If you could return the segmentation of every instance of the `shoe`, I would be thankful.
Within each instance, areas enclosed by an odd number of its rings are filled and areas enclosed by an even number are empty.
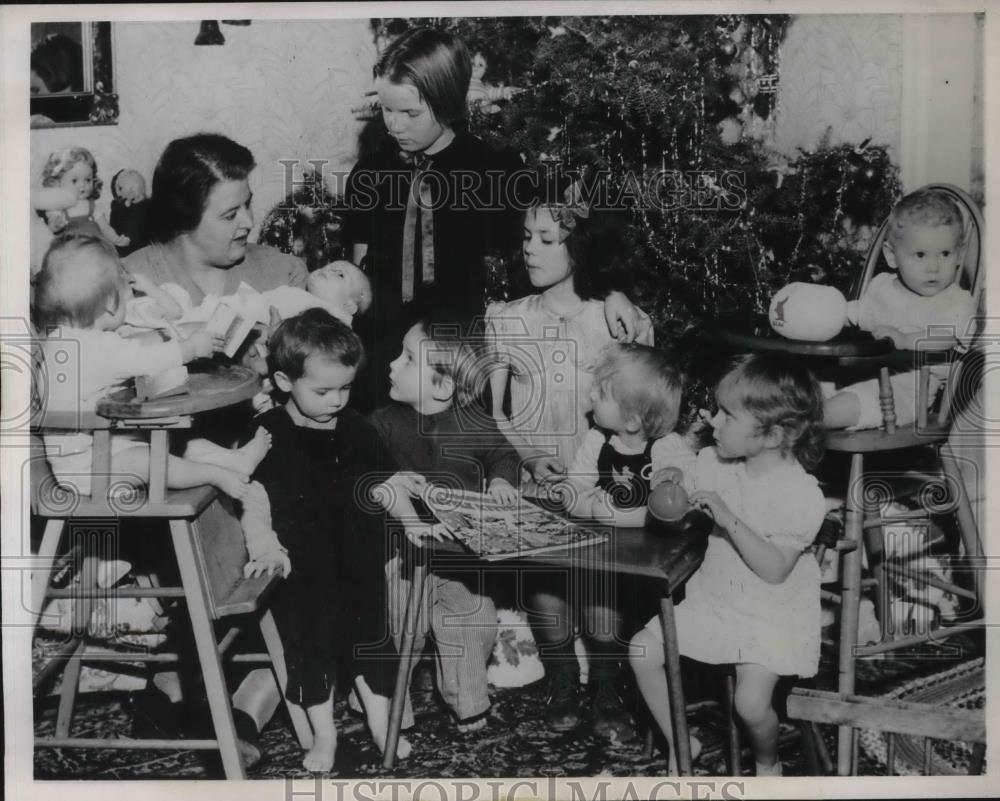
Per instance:
[[[549,728],[558,732],[563,732],[571,730],[578,726],[581,721],[580,712],[579,681],[573,670],[561,669],[552,671],[550,678],[549,689],[544,716],[545,721]]]
[[[618,742],[626,742],[635,738],[635,730],[631,722],[630,716],[626,710],[613,680],[598,680],[595,684],[592,700],[592,728],[596,734]]]
[[[262,760],[264,753],[256,723],[251,715],[239,709],[234,708],[232,712],[237,738],[237,746],[240,759],[245,770],[249,770],[257,766]]]
[[[171,702],[165,694],[150,683],[144,690],[130,695],[128,705],[133,717],[132,736],[137,739],[174,739],[182,735],[181,726],[183,702]]]

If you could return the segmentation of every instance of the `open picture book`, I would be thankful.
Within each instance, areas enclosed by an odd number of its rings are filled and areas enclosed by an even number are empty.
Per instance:
[[[605,535],[581,526],[563,517],[522,499],[514,506],[503,506],[487,495],[450,488],[434,486],[423,494],[423,501],[439,520],[446,525],[465,548],[488,561],[501,560],[600,543],[608,539]]]

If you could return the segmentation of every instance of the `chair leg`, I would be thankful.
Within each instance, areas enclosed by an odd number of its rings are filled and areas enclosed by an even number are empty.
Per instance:
[[[404,620],[397,675],[390,709],[385,751],[383,755],[382,766],[387,769],[391,769],[394,763],[401,730],[402,719],[413,657],[415,635],[420,623],[420,617],[424,602],[424,587],[426,579],[426,565],[422,562],[415,565]]]
[[[82,657],[86,648],[86,638],[96,600],[92,595],[84,595],[74,601],[73,607],[71,636],[78,638],[78,642],[63,671],[55,731],[56,738],[64,738],[69,736],[82,666]],[[78,584],[82,589],[90,591],[97,589],[97,570],[100,560],[91,556],[84,556]]]
[[[673,727],[673,743],[675,748],[679,776],[692,776],[692,764],[686,707],[683,690],[673,600],[670,595],[660,598],[660,619],[664,642],[664,654]]]
[[[184,520],[170,520],[170,528],[186,600],[218,745],[227,779],[244,779],[245,775],[238,751],[229,692],[226,686],[209,611],[207,594],[196,561],[193,540],[195,533],[194,524]]]
[[[955,456],[949,444],[945,443],[940,448],[939,455],[943,471],[949,483],[957,488],[958,500],[956,516],[965,553],[965,557],[971,569],[973,578],[973,587],[978,603],[982,602],[981,586],[982,572],[984,568],[982,543],[972,506]]]
[[[295,734],[301,748],[306,751],[313,746],[313,732],[306,713],[303,707],[297,704],[289,703],[286,698],[284,689],[287,685],[287,672],[281,640],[270,611],[266,610],[260,618],[260,628],[271,662],[277,681],[279,692],[289,714]]]
[[[31,607],[30,611],[33,627],[38,625],[39,620],[44,610],[45,598],[52,575],[52,570],[57,550],[65,525],[65,521],[60,519],[49,519],[46,524],[42,540],[37,557],[38,563],[31,573]]]
[[[855,452],[852,456],[846,499],[845,537],[857,546],[841,555],[841,610],[838,673],[838,691],[842,693],[853,693],[855,684],[855,652],[859,622],[859,608],[861,596],[861,569],[863,526],[863,510],[860,500],[863,496],[863,455]],[[840,726],[838,732],[837,773],[842,776],[851,775],[851,758],[853,750],[854,730],[851,726]]]
[[[741,757],[741,748],[738,724],[735,707],[735,674],[728,671],[725,676],[725,711],[727,728],[728,766],[730,776],[742,776]]]

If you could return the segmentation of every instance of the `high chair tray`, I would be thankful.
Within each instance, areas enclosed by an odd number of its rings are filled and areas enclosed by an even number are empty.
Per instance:
[[[120,390],[100,400],[96,408],[98,415],[108,418],[144,419],[165,418],[196,413],[229,406],[252,398],[259,390],[260,384],[259,377],[251,370],[242,366],[214,364],[206,369],[191,371],[188,377],[186,394],[142,401],[137,401],[134,388]]]

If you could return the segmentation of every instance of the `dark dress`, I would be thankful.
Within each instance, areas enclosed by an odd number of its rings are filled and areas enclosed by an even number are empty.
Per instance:
[[[398,660],[387,627],[385,567],[389,533],[385,514],[364,498],[363,488],[373,486],[393,473],[394,467],[375,430],[351,408],[340,412],[336,429],[325,430],[296,426],[283,406],[264,413],[254,421],[272,433],[272,446],[253,476],[264,485],[271,503],[273,527],[290,558],[291,574],[276,585],[269,603],[283,644],[288,672],[287,697],[303,706],[313,706],[327,700],[339,667],[348,679],[362,674],[373,692],[390,697]]]
[[[519,240],[520,215],[529,198],[517,199],[510,191],[509,176],[524,168],[517,154],[497,152],[469,133],[457,132],[448,146],[430,157],[428,183],[433,201],[434,263],[433,283],[422,282],[422,264],[416,264],[413,301],[417,305],[433,302],[444,304],[461,318],[483,313],[486,282],[484,256],[509,253]],[[348,177],[345,194],[344,238],[347,243],[368,245],[365,268],[373,284],[373,302],[369,311],[354,323],[366,346],[370,360],[362,380],[355,383],[354,406],[367,412],[388,400],[388,364],[400,351],[406,323],[402,290],[402,259],[406,205],[412,179],[411,166],[404,162],[395,141],[386,136],[368,157],[362,157]]]

